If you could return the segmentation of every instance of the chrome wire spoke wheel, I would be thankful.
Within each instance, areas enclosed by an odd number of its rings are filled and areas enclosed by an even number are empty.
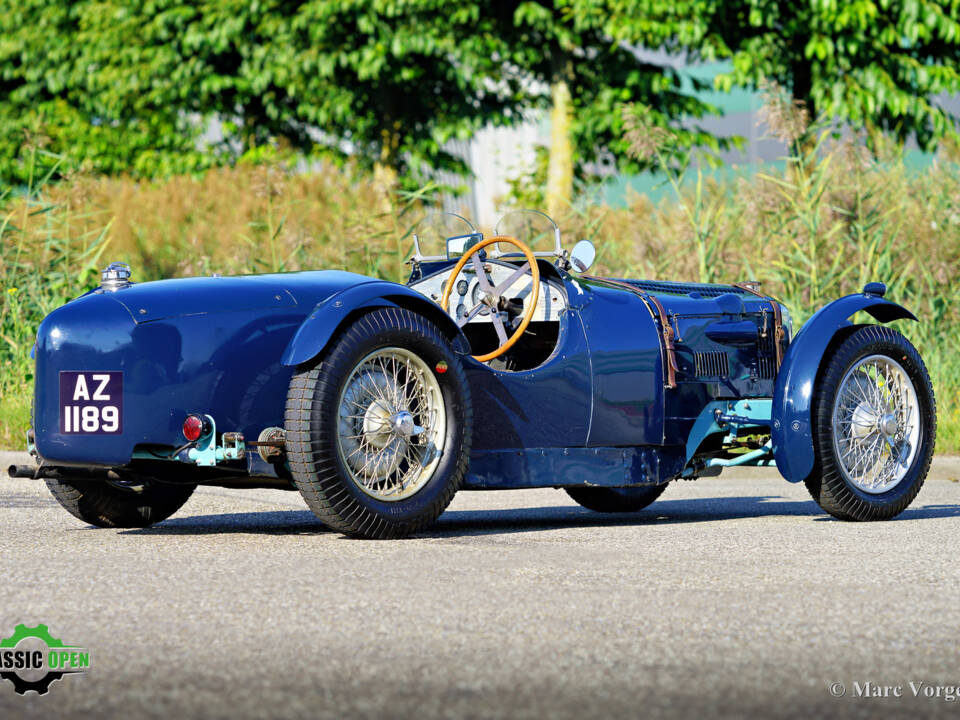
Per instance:
[[[902,366],[888,355],[871,355],[860,360],[846,372],[839,386],[833,406],[832,427],[834,449],[840,470],[847,481],[864,493],[879,494],[892,490],[905,478],[918,452],[921,428],[919,401],[914,384]]]
[[[353,483],[366,494],[380,501],[399,501],[414,495],[430,480],[439,462],[446,437],[446,414],[442,391],[432,371],[418,355],[402,348],[388,347],[371,352],[358,362],[343,385],[338,404],[337,449]]]

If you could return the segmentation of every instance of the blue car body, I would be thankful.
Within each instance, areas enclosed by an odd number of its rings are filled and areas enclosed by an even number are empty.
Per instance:
[[[333,270],[238,277],[206,277],[135,283],[112,292],[99,287],[49,314],[39,328],[35,347],[36,377],[32,440],[42,464],[60,467],[120,467],[147,461],[183,462],[181,425],[191,412],[215,418],[217,429],[255,439],[266,428],[283,426],[286,391],[295,367],[317,359],[350,321],[371,308],[397,306],[423,313],[448,334],[463,359],[473,397],[474,431],[466,489],[588,485],[619,487],[656,484],[730,464],[776,464],[788,481],[802,481],[811,469],[810,394],[823,354],[857,311],[865,310],[882,322],[913,316],[876,292],[851,295],[826,306],[808,322],[794,340],[787,320],[782,366],[777,369],[770,300],[737,286],[635,281],[612,281],[573,274],[541,259],[540,271],[565,297],[555,349],[540,365],[520,371],[506,371],[472,359],[468,339],[437,303],[409,286]],[[81,435],[61,432],[60,372],[122,372],[122,432]],[[769,429],[773,445],[738,460],[698,459],[698,452],[732,432]],[[245,463],[223,464],[252,477],[284,477],[284,469],[247,452]],[[661,304],[676,338],[673,352],[664,347],[662,326],[650,310],[650,295]],[[450,261],[418,266],[410,282],[450,269]],[[666,368],[676,362],[676,382],[669,388]]]

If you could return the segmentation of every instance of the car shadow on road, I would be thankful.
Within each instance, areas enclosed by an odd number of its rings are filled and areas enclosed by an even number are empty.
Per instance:
[[[771,516],[811,516],[821,512],[813,502],[786,501],[778,496],[750,496],[731,498],[703,498],[659,501],[644,510],[624,513],[598,513],[576,506],[567,505],[501,510],[453,510],[443,514],[428,534],[438,536],[456,532],[470,534],[558,529],[564,528],[693,523]]]
[[[276,511],[234,513],[174,517],[147,528],[126,530],[121,534],[140,535],[194,535],[244,533],[255,534],[302,535],[327,533],[332,532],[319,521],[313,513],[308,510],[282,510]]]
[[[476,535],[539,531],[569,528],[679,524],[770,517],[808,517],[815,521],[838,521],[827,515],[812,501],[787,500],[778,496],[749,496],[743,497],[699,498],[661,501],[639,512],[602,514],[571,505],[548,506],[510,509],[455,510],[446,511],[430,529],[416,536],[438,538],[459,535]],[[197,535],[243,533],[253,534],[308,535],[332,532],[318,521],[309,510],[278,510],[271,511],[189,516],[169,519],[149,528],[126,530],[122,534],[141,535]],[[915,520],[960,517],[960,505],[929,505],[906,510],[896,520]]]
[[[428,532],[427,536],[440,537],[452,534],[487,534],[598,526],[656,525],[705,522],[782,516],[807,517],[816,521],[839,521],[824,513],[815,502],[786,500],[777,496],[749,496],[745,497],[702,498],[661,501],[639,512],[600,514],[579,507],[559,506],[505,510],[447,511]],[[907,510],[895,519],[913,520],[960,517],[960,505],[931,505]]]

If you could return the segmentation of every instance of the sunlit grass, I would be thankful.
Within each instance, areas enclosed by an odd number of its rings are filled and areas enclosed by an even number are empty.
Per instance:
[[[697,179],[696,186],[678,184],[679,194],[654,206],[645,196],[634,196],[627,208],[614,209],[594,204],[578,204],[560,219],[568,248],[580,237],[591,237],[599,247],[597,272],[619,276],[708,281],[762,280],[766,291],[782,298],[799,324],[825,301],[859,289],[869,280],[882,280],[890,286],[887,297],[912,309],[921,321],[896,324],[920,349],[930,369],[938,400],[938,451],[960,451],[960,284],[955,282],[960,268],[960,169],[947,161],[920,172],[908,172],[896,155],[883,164],[867,162],[849,147],[823,145],[808,157],[793,157],[783,171],[724,181]],[[417,197],[404,197],[393,204],[368,180],[338,169],[299,175],[274,167],[240,167],[153,182],[81,177],[31,190],[27,197],[0,194],[0,447],[22,447],[29,412],[32,366],[29,355],[39,321],[49,311],[97,284],[98,269],[114,259],[131,263],[136,281],[217,272],[225,274],[335,267],[400,281],[412,245],[410,230],[423,211]]]

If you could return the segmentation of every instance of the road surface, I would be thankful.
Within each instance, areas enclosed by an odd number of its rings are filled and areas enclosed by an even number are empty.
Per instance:
[[[295,492],[200,489],[175,517],[146,530],[100,530],[83,525],[57,506],[42,482],[0,477],[0,638],[10,635],[15,625],[45,623],[55,637],[90,650],[90,671],[54,682],[46,696],[16,695],[10,682],[0,680],[0,717],[196,718],[528,718],[809,716],[892,717],[908,714],[955,716],[960,712],[960,553],[960,460],[941,459],[913,507],[892,523],[844,524],[822,514],[801,486],[789,485],[771,471],[742,470],[717,478],[675,483],[648,511],[607,517],[579,508],[560,490],[461,493],[430,533],[400,541],[352,541],[320,527]],[[25,457],[0,453],[2,467]]]

